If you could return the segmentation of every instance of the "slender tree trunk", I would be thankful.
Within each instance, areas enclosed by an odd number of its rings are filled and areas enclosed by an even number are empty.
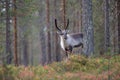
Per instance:
[[[43,26],[44,25],[46,24],[44,24],[43,23],[42,27],[40,23],[39,26],[41,26],[39,35],[41,36],[39,36],[40,38],[40,44],[41,48],[40,51],[41,49],[40,58],[40,64],[45,65],[47,62],[47,54],[46,43],[46,39],[45,41],[46,37],[46,31],[43,31],[47,28]],[[45,14],[46,10],[42,9],[39,8],[39,22],[43,21],[45,18],[43,15]],[[41,5],[43,4],[41,3],[40,3]]]
[[[56,56],[54,57],[56,57],[56,61],[60,61],[61,60],[60,47],[58,43],[59,43],[58,36],[56,32],[55,35],[55,52]],[[56,6],[57,2],[58,1],[54,0],[54,6],[55,12],[54,10],[55,16],[56,19],[57,9],[56,11],[57,4]],[[56,28],[54,27],[55,32],[56,30]]]
[[[29,59],[28,56],[29,58],[28,51],[28,41],[26,37],[24,37],[23,44],[23,62],[25,66],[28,66],[29,60]]]
[[[7,0],[6,1],[6,53],[7,57],[6,58],[6,62],[7,64],[11,64],[12,60],[12,53],[11,48],[11,44],[10,31],[10,12],[9,14],[10,10],[9,12],[10,8],[9,3],[11,1]]]
[[[63,16],[64,28],[66,27],[66,6],[65,8],[66,4],[65,6],[66,0],[62,0],[62,10]]]
[[[73,24],[74,28],[73,26],[73,32],[75,33],[77,29],[76,26],[76,19],[73,20]],[[75,15],[76,11],[74,8],[74,10],[75,12],[73,16],[74,16],[75,19],[76,15],[76,13]]]
[[[13,0],[14,6],[14,16],[13,20],[14,32],[14,62],[17,67],[18,65],[18,57],[17,44],[17,18],[16,14],[17,16],[16,7],[16,0]]]
[[[109,28],[110,30],[109,26],[110,28],[109,21],[109,0],[104,0],[105,6],[104,12],[105,14],[105,24],[104,22],[105,27],[105,31],[104,32],[105,36],[104,37],[105,41],[104,46],[105,52],[107,52],[109,47],[110,47],[110,32]]]
[[[61,0],[61,17],[62,25],[63,23],[62,29],[65,29],[66,27],[66,7],[65,3],[66,5],[66,0]],[[61,53],[66,54],[66,52],[62,50],[61,49]],[[64,55],[63,54],[63,56],[64,56]],[[66,56],[66,55],[65,54],[65,56]]]
[[[41,58],[42,62],[42,66],[43,65],[47,62],[47,56],[46,51],[47,53],[46,48],[45,44],[46,46],[45,39],[45,34],[42,28],[40,31],[40,42],[41,46],[42,58],[41,56],[42,60]]]
[[[84,41],[83,39],[84,43],[84,53],[85,55],[90,56],[94,51],[94,33],[93,26],[92,13],[92,0],[82,0],[82,23],[84,35]]]
[[[115,3],[116,1],[111,2],[109,4],[113,5],[115,7],[112,12],[112,10],[110,10],[110,15],[112,16],[111,22],[110,23],[112,22],[111,31],[112,33],[111,33],[111,46],[112,48],[111,48],[112,50],[111,50],[112,53],[116,53],[117,52],[117,45],[119,44],[117,42],[118,39],[117,39],[117,32],[118,30],[115,29],[117,28],[116,23],[117,23],[117,16],[116,16],[116,11],[118,10],[116,9],[116,4]],[[110,24],[111,25],[111,24]],[[116,45],[117,44],[117,45]]]
[[[34,63],[33,62],[34,58],[33,55],[34,57],[33,51],[33,47],[34,43],[33,45],[33,39],[28,39],[30,42],[31,43],[27,45],[30,45],[28,46],[30,49],[30,53],[29,51],[30,55],[30,64],[33,65]]]
[[[76,17],[77,18],[79,19],[77,20],[76,21],[77,25],[76,23],[77,27],[77,32],[81,32],[81,24],[80,26],[81,22],[80,15],[81,17],[80,11],[77,10]]]
[[[47,30],[48,31],[47,34],[47,41],[46,39],[47,43],[47,49],[48,59],[48,63],[51,63],[51,43],[50,30],[50,15],[49,6],[50,8],[49,4],[49,0],[46,0],[46,18]]]
[[[80,10],[78,11],[79,17],[79,21],[78,19],[79,23],[79,32],[82,32],[82,10]],[[81,0],[79,0],[80,5],[80,9],[82,9],[82,5]]]
[[[118,25],[118,52],[120,55],[120,1],[118,0],[117,1],[117,12],[118,22],[117,27]]]

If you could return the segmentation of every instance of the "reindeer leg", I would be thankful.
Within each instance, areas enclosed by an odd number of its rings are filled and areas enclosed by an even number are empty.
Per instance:
[[[68,52],[66,50],[66,56],[68,59]]]
[[[83,43],[82,45],[81,43],[82,49],[84,47]]]
[[[70,55],[72,52],[73,47],[71,46],[69,46],[65,48],[67,60],[68,59],[70,58]]]
[[[81,54],[83,55],[84,52],[83,51],[84,46],[82,42],[81,46],[82,50],[81,48]]]
[[[66,46],[65,51],[65,61],[67,61],[68,57],[68,48]]]
[[[70,56],[72,53],[72,51],[73,47],[71,46],[68,47],[69,55],[68,53],[68,58],[70,58]]]
[[[67,53],[68,49],[66,46],[65,50],[65,54],[67,58],[68,56],[68,51]]]
[[[69,51],[65,50],[65,62],[69,61],[68,60],[69,54],[68,56],[68,52]]]
[[[73,47],[71,46],[69,46],[69,51],[71,55],[72,53]]]

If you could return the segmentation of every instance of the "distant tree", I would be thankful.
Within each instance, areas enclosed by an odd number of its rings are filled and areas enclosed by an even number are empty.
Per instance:
[[[28,40],[26,36],[24,36],[23,41],[23,64],[26,66],[28,66],[29,62],[29,56],[28,53],[29,55],[28,50],[28,46],[29,48],[28,44]]]
[[[40,45],[39,44],[40,48],[39,52],[40,50],[39,59],[39,64],[45,65],[47,62],[47,57],[48,59],[47,55],[47,51],[46,47],[47,49],[46,44],[46,21],[42,21],[45,20],[46,18],[46,14],[45,16],[46,12],[46,11],[43,6],[47,5],[42,3],[46,1],[46,0],[43,1],[43,0],[42,1],[38,0],[40,2],[38,2],[40,6],[39,5],[38,12],[38,23],[40,23],[42,24],[37,24],[39,27],[38,32],[39,30],[39,39]],[[35,44],[33,43],[32,43],[33,45]],[[34,46],[33,49],[34,51]],[[40,22],[44,22],[42,23]],[[37,29],[36,27],[35,29]],[[34,41],[34,40],[33,39],[33,41]]]
[[[82,24],[83,28],[84,40],[84,54],[88,56],[90,56],[94,51],[94,33],[93,26],[92,13],[92,0],[82,0]]]
[[[10,21],[10,6],[9,6],[10,4],[10,0],[5,0],[6,8],[5,6],[6,10],[6,56],[7,54],[6,60],[7,64],[11,64],[12,60],[12,56],[14,55],[12,55],[11,44],[11,34]]]
[[[62,0],[61,5],[62,3],[62,11],[63,15],[62,13],[63,18],[63,20],[62,18],[64,25],[64,29],[66,26],[66,0]]]
[[[14,21],[13,19],[14,32],[14,62],[17,67],[18,65],[18,53],[17,46],[18,48],[17,43],[17,17],[16,12],[17,14],[16,9],[16,0],[13,0],[14,8],[14,19],[13,17]]]
[[[48,59],[48,63],[51,63],[51,43],[50,30],[50,11],[49,10],[50,6],[49,3],[50,5],[49,0],[46,0],[46,24],[47,28],[46,26],[47,30],[47,35],[46,39],[47,43],[47,51]]]
[[[79,30],[77,31],[82,32],[82,19],[81,21],[82,17],[82,8],[81,10],[82,6],[81,0],[77,0],[79,1],[80,9],[77,13],[78,20],[78,24]]]
[[[60,61],[61,59],[61,54],[59,42],[57,32],[56,34],[56,29],[54,24],[55,36],[55,51],[56,57],[55,55],[56,61]],[[54,0],[54,15],[56,19],[57,17],[57,11],[58,13],[57,6],[58,8],[57,3],[57,2],[58,1]]]
[[[104,6],[105,10],[104,8],[105,18],[105,23],[104,21],[105,31],[104,30],[105,37],[104,35],[105,41],[104,46],[105,52],[107,52],[109,47],[110,47],[110,31],[109,18],[109,0],[104,0],[104,4],[106,4]]]
[[[40,46],[41,46],[41,53],[42,55],[39,56],[42,56],[40,62],[43,65],[46,64],[47,61],[47,51],[46,50],[45,32],[43,31],[43,29],[40,29],[40,33],[39,33],[40,34]],[[39,12],[39,15],[40,15],[40,12]],[[40,17],[41,17],[41,16]],[[42,27],[43,28],[43,27]]]
[[[118,52],[120,55],[120,1],[119,0],[115,0],[117,1],[117,16],[118,22],[117,20],[118,24],[117,22],[118,30]]]
[[[60,6],[61,10],[61,18],[60,18],[62,22],[61,24],[63,24],[62,28],[65,29],[66,25],[66,0],[61,0],[61,8]],[[64,51],[60,51],[65,54],[67,52]]]
[[[111,14],[113,14],[113,15],[109,17],[113,17],[113,18],[110,23],[111,23],[112,27],[112,29],[111,29],[113,33],[112,34],[111,36],[112,40],[112,44],[111,42],[112,48],[112,52],[114,53],[118,53],[118,49],[119,51],[118,46],[118,22],[117,9],[117,0],[114,0],[109,3],[112,3],[110,4],[114,6],[112,6],[110,12],[111,10]]]

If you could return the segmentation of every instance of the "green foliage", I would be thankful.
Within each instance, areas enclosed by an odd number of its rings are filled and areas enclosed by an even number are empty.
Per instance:
[[[35,66],[30,66],[26,67],[22,66],[16,67],[12,65],[6,65],[0,66],[0,79],[3,80],[35,80],[101,80],[105,79],[104,80],[108,79],[108,75],[109,75],[111,79],[115,80],[119,80],[120,76],[120,69],[119,71],[120,63],[120,56],[115,56],[108,58],[108,59],[104,57],[94,58],[87,58],[83,56],[74,55],[70,57],[68,61],[56,62],[53,63],[48,65],[42,66],[41,65]],[[109,70],[108,72],[108,68],[109,66]]]

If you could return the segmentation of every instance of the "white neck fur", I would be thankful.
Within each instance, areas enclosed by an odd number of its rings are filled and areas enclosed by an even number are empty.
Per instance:
[[[60,36],[60,44],[62,49],[65,50],[65,44],[64,40],[62,36]]]

